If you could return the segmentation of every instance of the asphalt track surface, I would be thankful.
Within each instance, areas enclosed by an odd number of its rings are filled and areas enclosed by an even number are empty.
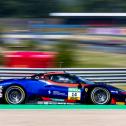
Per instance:
[[[49,110],[44,110],[45,109],[41,110],[0,110],[0,126],[126,126],[126,110],[86,110],[81,109],[77,110],[64,110],[66,109],[60,110],[53,109]]]

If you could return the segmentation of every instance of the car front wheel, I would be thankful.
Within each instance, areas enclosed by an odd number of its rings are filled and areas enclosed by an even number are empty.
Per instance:
[[[95,87],[91,92],[91,101],[94,105],[95,104],[101,105],[108,104],[110,100],[110,92],[105,88],[99,87]]]

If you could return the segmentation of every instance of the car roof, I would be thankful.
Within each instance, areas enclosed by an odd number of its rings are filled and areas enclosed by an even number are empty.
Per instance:
[[[61,74],[59,75],[63,74],[67,74],[69,73],[61,72],[49,72],[45,73],[38,73],[31,76],[37,76],[50,75],[54,75]]]
[[[64,72],[49,72],[45,74],[52,74],[50,75],[55,74],[67,74]]]

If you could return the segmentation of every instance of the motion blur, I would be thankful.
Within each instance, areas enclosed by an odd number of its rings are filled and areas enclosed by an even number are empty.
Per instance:
[[[43,0],[32,1],[24,0],[15,1],[10,0],[5,2],[4,0],[0,1],[2,7],[0,13],[1,16],[0,21],[0,66],[13,67],[28,67],[32,68],[35,67],[39,68],[60,67],[119,67],[126,67],[126,29],[126,16],[59,16],[51,16],[50,13],[55,12],[105,12],[125,12],[125,4],[121,4],[121,2],[117,0],[116,2],[112,0],[110,1],[98,0],[100,1],[94,0],[95,1],[90,0],[86,2],[82,0],[65,1],[59,0],[54,0],[51,2]],[[125,3],[125,1],[122,2]]]

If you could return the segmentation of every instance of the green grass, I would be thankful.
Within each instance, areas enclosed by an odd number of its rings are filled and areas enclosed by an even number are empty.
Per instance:
[[[73,67],[77,67],[92,68],[90,67],[94,68],[107,67],[113,68],[122,67],[126,67],[126,55],[124,54],[109,53],[103,52],[90,51],[84,50],[85,51],[79,50],[77,51],[76,51],[75,55],[76,61],[76,65]]]

